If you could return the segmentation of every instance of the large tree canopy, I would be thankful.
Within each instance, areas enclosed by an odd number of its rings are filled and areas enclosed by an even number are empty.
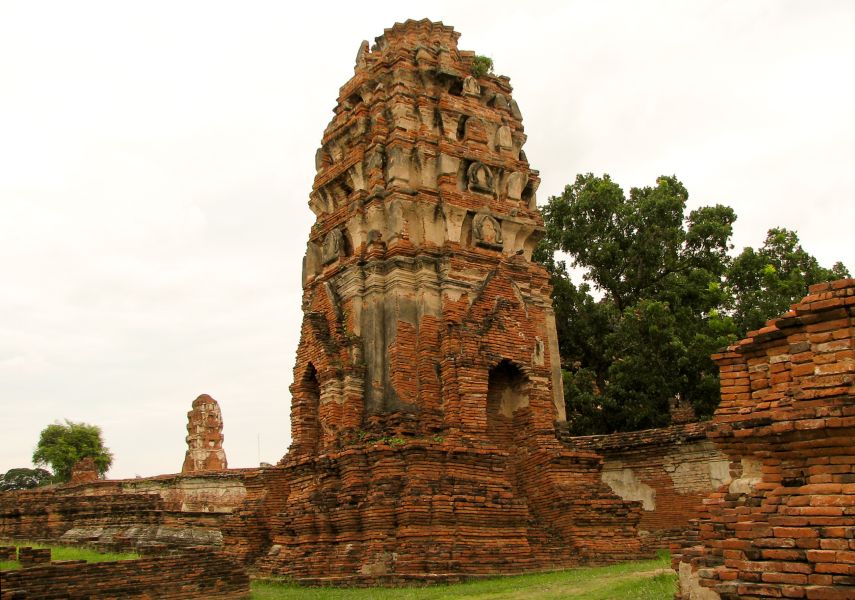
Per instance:
[[[769,230],[763,246],[757,250],[747,246],[734,260],[727,274],[727,283],[730,293],[729,304],[736,322],[741,332],[761,328],[768,319],[787,310],[789,306],[802,298],[808,285],[849,276],[844,264],[838,261],[831,269],[821,267],[815,258],[803,249],[795,232],[780,228]]]
[[[70,479],[72,468],[77,461],[90,456],[94,461],[100,476],[104,475],[112,463],[113,457],[109,450],[104,446],[101,429],[97,426],[65,420],[65,424],[56,423],[49,425],[41,431],[40,438],[32,457],[35,465],[50,465],[53,470],[56,482],[65,482]]]
[[[577,435],[663,426],[670,422],[669,403],[677,398],[690,402],[699,416],[711,416],[719,400],[717,370],[709,355],[743,334],[749,326],[779,313],[805,293],[809,283],[847,275],[844,266],[838,263],[833,270],[823,269],[798,244],[798,237],[785,230],[770,230],[766,245],[759,253],[747,248],[736,260],[730,258],[732,227],[737,217],[731,208],[721,205],[699,207],[686,215],[687,189],[674,177],[659,177],[654,187],[632,188],[628,196],[607,176],[581,175],[558,196],[552,197],[542,210],[548,234],[535,256],[550,269],[570,428]],[[555,260],[555,251],[567,252],[573,266],[584,269],[586,283],[574,286],[563,263]],[[594,298],[591,284],[601,298]]]
[[[52,474],[46,470],[38,468],[34,469],[26,468],[12,468],[0,476],[0,491],[8,491],[33,488],[50,483],[52,479]]]

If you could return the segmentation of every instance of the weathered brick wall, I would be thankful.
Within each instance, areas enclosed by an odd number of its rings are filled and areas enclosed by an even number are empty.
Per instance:
[[[722,399],[709,437],[731,458],[733,481],[708,497],[698,524],[698,544],[685,549],[677,560],[683,598],[723,599],[776,597],[843,600],[855,597],[855,379],[855,278],[810,287],[810,293],[789,312],[715,357],[721,371]]]
[[[603,456],[602,478],[622,499],[642,502],[642,510],[638,528],[645,547],[650,549],[669,548],[671,544],[683,540],[692,519],[696,518],[703,499],[729,479],[729,459],[706,437],[711,422],[674,425],[666,428],[593,436],[571,436],[562,431],[561,440],[569,447],[593,451]]]
[[[236,470],[228,472],[200,474],[191,476],[169,475],[143,479],[98,481],[81,484],[0,493],[0,538],[62,542],[68,544],[89,544],[113,548],[160,546],[179,547],[203,545],[218,546],[222,544],[222,527],[231,512],[241,505],[246,496],[244,479],[251,476],[256,470]]]
[[[147,600],[153,598],[164,600],[180,600],[203,599],[235,600],[249,597],[249,579],[245,571],[233,561],[218,553],[203,549],[195,548],[185,554],[89,564],[82,561],[55,562],[18,570],[0,572],[0,600],[39,600],[51,598],[62,598],[68,600],[111,600],[117,598]]]

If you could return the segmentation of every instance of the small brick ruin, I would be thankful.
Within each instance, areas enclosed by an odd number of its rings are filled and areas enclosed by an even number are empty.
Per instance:
[[[601,458],[593,451],[566,448],[556,437],[556,424],[565,420],[557,342],[548,273],[530,257],[545,228],[534,201],[539,179],[522,150],[527,135],[507,77],[473,74],[474,52],[457,50],[458,34],[451,27],[425,20],[397,24],[358,51],[354,76],[341,89],[336,108],[316,156],[317,173],[309,203],[317,219],[310,233],[304,265],[303,321],[292,389],[292,446],[278,466],[283,475],[236,517],[245,520],[226,541],[257,557],[257,570],[309,582],[360,583],[447,579],[461,576],[545,570],[587,561],[608,562],[639,556],[642,551],[636,528],[641,506],[625,502],[600,480]],[[252,530],[253,544],[241,538]]]
[[[243,568],[221,554],[204,548],[195,548],[181,555],[151,557],[113,562],[89,563],[82,561],[62,561],[50,562],[50,550],[47,550],[47,562],[35,565],[24,565],[22,556],[22,570],[0,571],[0,600],[39,600],[49,598],[62,598],[68,600],[112,600],[116,598],[146,600],[153,598],[164,600],[212,599],[223,600],[237,600],[249,597],[249,578]]]
[[[99,479],[99,475],[97,467],[92,457],[85,457],[74,464],[72,468],[69,483],[74,484],[86,483],[98,480]]]
[[[732,481],[708,497],[697,526],[697,544],[683,549],[675,558],[683,599],[725,599],[796,598],[842,600],[855,597],[855,355],[855,278],[810,287],[810,294],[780,318],[769,321],[766,326],[714,358],[720,367],[722,400],[709,435],[731,460]]]
[[[227,460],[222,445],[224,437],[222,432],[223,422],[221,411],[218,402],[207,394],[202,394],[195,399],[192,404],[192,410],[188,412],[187,436],[186,440],[188,447],[181,473],[193,473],[205,471],[221,471],[227,469]]]
[[[29,546],[26,546],[18,548],[17,559],[23,569],[38,565],[45,564],[49,564],[51,561],[51,548],[34,548]]]

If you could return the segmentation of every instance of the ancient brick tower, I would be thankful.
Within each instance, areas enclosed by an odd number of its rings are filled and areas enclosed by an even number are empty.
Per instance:
[[[227,462],[225,452],[222,447],[223,437],[223,421],[221,412],[218,402],[207,394],[202,394],[195,399],[192,404],[192,410],[187,413],[188,420],[186,441],[188,445],[181,473],[189,473],[205,471],[218,471],[227,469]]]
[[[472,76],[474,53],[456,50],[457,33],[443,24],[410,21],[386,31],[371,51],[366,42],[360,47],[354,77],[342,88],[333,120],[325,131],[316,159],[317,174],[309,203],[317,218],[308,243],[304,275],[304,319],[292,393],[292,452],[309,455],[335,449],[355,431],[366,428],[387,434],[427,435],[441,432],[471,440],[513,443],[513,432],[550,430],[564,415],[556,336],[546,271],[531,261],[531,254],[544,228],[533,198],[540,179],[524,157],[522,117],[506,77]]]
[[[271,548],[255,565],[263,571],[309,580],[440,578],[465,574],[521,572],[577,563],[581,559],[612,560],[638,554],[638,506],[626,504],[601,483],[598,455],[566,449],[556,439],[555,424],[565,420],[556,335],[547,272],[530,258],[544,226],[534,203],[539,174],[531,169],[522,150],[526,137],[508,78],[476,73],[474,53],[457,50],[457,34],[451,27],[425,20],[397,24],[358,52],[354,77],[344,85],[316,156],[317,173],[309,205],[318,218],[311,231],[304,266],[303,323],[292,388],[292,446],[276,471],[266,472],[268,492],[245,519],[263,528]]]

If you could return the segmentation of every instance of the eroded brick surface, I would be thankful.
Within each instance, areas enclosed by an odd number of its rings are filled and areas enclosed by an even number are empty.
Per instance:
[[[730,458],[733,481],[707,498],[697,529],[697,544],[682,550],[674,562],[680,573],[683,598],[826,598],[839,600],[855,598],[855,376],[855,278],[811,287],[810,294],[780,318],[714,357],[721,369],[722,400],[709,435]]]
[[[85,457],[74,464],[72,468],[69,483],[74,484],[86,483],[98,480],[99,478],[97,467],[92,457]]]

